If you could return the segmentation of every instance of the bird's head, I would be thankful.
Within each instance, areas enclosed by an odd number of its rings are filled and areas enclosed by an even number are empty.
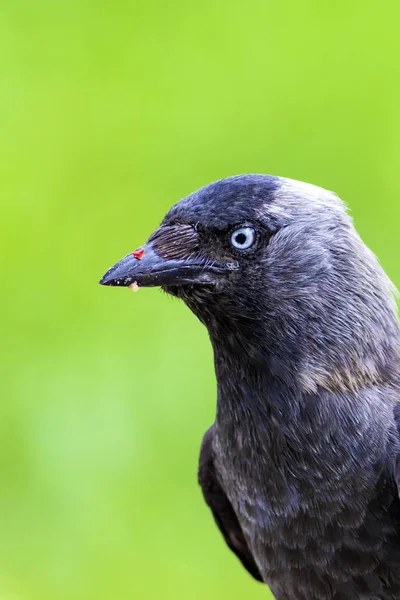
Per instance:
[[[215,349],[242,361],[264,366],[283,379],[294,382],[308,392],[321,386],[328,389],[341,387],[352,388],[389,377],[398,365],[399,329],[392,285],[375,258],[357,234],[341,200],[332,193],[317,187],[287,179],[262,175],[242,175],[217,181],[195,192],[172,207],[159,227],[140,250],[125,257],[108,271],[101,281],[104,286],[158,286],[183,300],[207,327]]]

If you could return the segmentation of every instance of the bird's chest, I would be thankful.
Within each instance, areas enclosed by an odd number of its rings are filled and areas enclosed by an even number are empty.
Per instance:
[[[217,437],[215,444],[217,445],[216,460],[219,475],[244,529],[247,536],[255,543],[261,542],[265,545],[276,548],[283,546],[294,549],[303,547],[306,540],[311,541],[321,537],[321,522],[340,512],[351,494],[350,487],[356,492],[356,483],[352,484],[349,479],[346,484],[349,489],[343,489],[337,480],[338,473],[343,471],[343,465],[338,465],[336,475],[328,469],[322,456],[320,464],[316,465],[315,454],[316,450],[309,447],[306,453],[299,449],[296,457],[287,445],[276,452],[267,441],[263,447],[245,444],[242,440],[231,441],[224,447],[222,440]],[[355,498],[355,511],[365,511],[364,501],[358,502]]]
[[[223,435],[216,435],[215,445],[217,469],[225,489],[237,515],[246,538],[265,580],[269,583],[278,600],[340,600],[348,597],[339,591],[344,582],[352,578],[376,577],[377,589],[381,586],[378,574],[373,576],[377,563],[383,559],[383,547],[382,538],[368,520],[374,519],[369,513],[376,477],[369,465],[355,467],[338,446],[335,450],[336,460],[318,442],[296,448],[288,441],[266,439],[261,447],[253,437],[250,445],[240,435],[227,440]],[[387,597],[368,593],[360,598],[379,600]]]

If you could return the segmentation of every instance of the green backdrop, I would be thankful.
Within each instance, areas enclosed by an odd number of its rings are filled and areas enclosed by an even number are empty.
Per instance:
[[[188,1],[1,0],[0,6],[1,400],[0,437],[0,600],[103,600],[116,599],[233,600],[269,598],[265,588],[252,581],[226,548],[204,504],[195,479],[200,439],[216,413],[212,354],[205,330],[182,304],[154,290],[129,291],[98,286],[97,281],[110,265],[143,242],[175,201],[209,181],[232,174],[252,172],[279,174],[333,188],[348,202],[361,235],[378,255],[394,282],[400,285],[400,265],[398,261],[400,128],[399,3],[395,0],[376,4],[373,0],[299,1]]]

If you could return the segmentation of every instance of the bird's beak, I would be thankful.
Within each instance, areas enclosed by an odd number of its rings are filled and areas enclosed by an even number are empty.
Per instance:
[[[119,286],[128,287],[132,285],[140,287],[165,286],[173,286],[187,284],[211,285],[217,283],[218,279],[238,267],[229,263],[219,262],[212,262],[193,252],[192,248],[188,248],[188,258],[182,257],[182,246],[179,248],[179,239],[174,231],[167,232],[170,236],[165,236],[165,230],[174,228],[163,227],[156,231],[163,230],[163,244],[157,243],[159,239],[154,233],[150,239],[141,249],[129,254],[109,269],[100,281],[100,285],[111,286]],[[168,251],[166,251],[166,240],[169,242]]]

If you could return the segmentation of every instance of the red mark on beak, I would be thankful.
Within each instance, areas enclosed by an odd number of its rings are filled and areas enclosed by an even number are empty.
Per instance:
[[[142,248],[132,253],[135,258],[139,260],[141,260],[143,257],[145,252],[144,248]]]

